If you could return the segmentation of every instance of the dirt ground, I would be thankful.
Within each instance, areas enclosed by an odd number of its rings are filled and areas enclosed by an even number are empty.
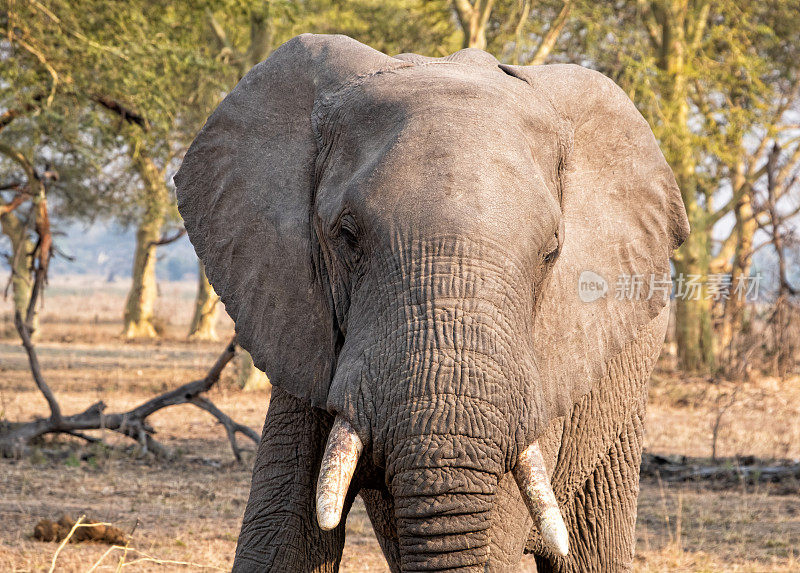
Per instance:
[[[68,545],[57,555],[55,571],[114,571],[122,561],[130,571],[207,571],[229,570],[249,487],[252,446],[240,437],[246,451],[244,464],[235,463],[221,426],[205,412],[187,404],[156,413],[150,420],[160,441],[179,454],[176,461],[164,462],[137,455],[129,442],[114,435],[103,436],[109,445],[87,445],[71,438],[47,439],[28,458],[0,461],[0,571],[48,571],[58,545],[32,539],[33,526],[42,518],[56,519],[63,513],[106,521],[133,533],[127,554],[104,545]],[[111,412],[129,408],[158,393],[202,376],[221,350],[232,328],[226,316],[219,319],[220,343],[185,343],[184,339],[192,306],[193,284],[163,284],[159,314],[164,337],[161,341],[125,343],[119,337],[124,285],[106,285],[101,292],[89,292],[89,281],[57,281],[48,292],[38,347],[44,372],[66,413],[74,413],[102,398]],[[796,483],[748,484],[669,483],[650,477],[643,479],[640,497],[636,571],[800,571],[800,492]],[[736,385],[720,380],[684,379],[661,367],[653,377],[646,433],[646,450],[659,454],[710,457],[715,424],[717,456],[748,456],[792,461],[800,458],[800,376],[781,381],[770,378]],[[34,387],[8,312],[0,314],[0,421],[22,421],[47,413],[46,404]],[[348,533],[342,568],[346,572],[388,571],[362,506],[358,501],[347,521]],[[238,421],[260,430],[268,404],[268,396],[243,395],[235,386],[232,366],[209,397]],[[523,571],[535,570],[531,560],[524,561]]]

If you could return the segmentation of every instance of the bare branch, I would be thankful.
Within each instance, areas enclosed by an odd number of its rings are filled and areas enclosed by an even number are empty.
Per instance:
[[[24,193],[19,193],[8,203],[0,206],[0,216],[2,216],[12,212],[27,200],[30,199],[30,196]]]
[[[657,22],[649,3],[647,0],[637,0],[637,4],[639,8],[641,19],[647,32],[651,44],[655,51],[659,52],[661,50],[662,42],[662,35],[659,30]]]
[[[241,462],[241,454],[236,439],[236,432],[242,433],[251,439],[256,444],[260,443],[260,438],[256,432],[247,426],[237,423],[224,413],[212,402],[203,396],[198,396],[189,401],[195,405],[213,415],[222,424],[225,429],[236,460]]]
[[[155,246],[161,246],[169,244],[176,241],[186,234],[186,228],[181,229],[171,236],[167,236],[163,237],[156,241],[152,241],[148,244],[148,248]]]
[[[572,0],[565,0],[562,8],[559,14],[553,22],[543,38],[530,62],[531,65],[538,65],[543,64],[551,52],[557,41],[568,19],[572,4]]]
[[[92,95],[91,99],[108,110],[120,116],[126,122],[137,125],[145,131],[150,130],[150,125],[144,116],[127,107],[118,101],[108,96],[100,95]]]
[[[25,450],[28,443],[39,436],[50,433],[82,434],[85,430],[111,430],[126,436],[138,442],[143,451],[149,451],[158,456],[168,457],[172,454],[151,436],[155,431],[146,421],[149,416],[162,409],[172,406],[190,403],[207,411],[217,418],[225,427],[236,459],[241,460],[240,450],[235,440],[235,433],[242,433],[258,445],[260,436],[251,429],[235,422],[202,394],[210,390],[218,381],[223,370],[235,355],[236,341],[234,336],[204,378],[183,385],[149,400],[126,412],[110,414],[103,414],[107,406],[102,402],[97,402],[79,414],[61,417],[59,423],[51,419],[41,419],[19,425],[0,437],[0,454],[13,455]]]
[[[41,369],[31,338],[31,332],[26,323],[22,318],[20,311],[16,310],[14,317],[14,323],[22,342],[28,356],[31,373],[38,388],[47,402],[51,412],[50,421],[56,426],[60,425],[62,421],[62,416],[60,407],[51,389],[42,376]]]
[[[767,174],[767,204],[771,225],[771,241],[778,259],[778,273],[779,287],[778,296],[779,300],[785,298],[786,294],[797,295],[798,291],[788,281],[786,265],[786,256],[784,250],[784,239],[780,217],[777,204],[779,199],[778,194],[778,189],[781,184],[780,176],[784,173],[783,169],[778,170],[777,165],[780,153],[780,146],[775,142],[769,156]],[[800,152],[796,149],[794,155],[800,156]]]
[[[520,65],[520,56],[522,48],[522,39],[524,30],[530,11],[530,0],[523,0],[518,21],[515,30],[515,43],[512,63],[515,65]]]
[[[787,183],[787,179],[792,171],[800,165],[800,144],[798,144],[792,153],[775,175],[774,182],[777,197],[779,197],[792,185]]]

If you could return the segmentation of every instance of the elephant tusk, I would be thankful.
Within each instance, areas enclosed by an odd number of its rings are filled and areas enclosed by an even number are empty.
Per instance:
[[[345,498],[363,447],[362,442],[348,421],[341,417],[337,416],[329,435],[317,482],[317,496],[316,500],[317,518],[320,528],[326,531],[334,529],[340,523]]]
[[[542,536],[546,547],[558,555],[567,556],[569,547],[568,533],[548,477],[541,451],[537,442],[533,442],[519,457],[513,472],[516,481],[535,524]]]

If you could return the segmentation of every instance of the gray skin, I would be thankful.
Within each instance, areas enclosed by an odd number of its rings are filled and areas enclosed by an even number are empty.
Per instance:
[[[212,115],[187,154],[176,180],[179,204],[190,237],[235,324],[240,341],[274,385],[236,555],[234,571],[337,571],[344,541],[344,518],[332,532],[319,529],[314,508],[316,482],[328,432],[336,415],[348,420],[365,445],[344,508],[360,493],[392,571],[515,570],[524,551],[533,552],[540,571],[626,570],[632,563],[646,384],[667,328],[668,300],[649,280],[669,278],[669,254],[687,237],[688,225],[679,190],[647,124],[621,90],[600,74],[575,66],[506,67],[484,52],[467,49],[440,60],[411,55],[389,57],[343,36],[302,35],[284,44],[267,60],[253,68]],[[569,535],[570,551],[565,558],[548,553],[526,509],[511,472],[521,451],[538,438]],[[582,302],[577,281],[585,269],[606,277],[611,292],[593,302]],[[620,274],[644,276],[638,298],[615,298],[614,285]]]

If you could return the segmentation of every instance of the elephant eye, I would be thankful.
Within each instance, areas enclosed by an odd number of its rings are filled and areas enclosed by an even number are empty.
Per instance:
[[[546,253],[543,258],[543,262],[548,265],[554,262],[558,256],[560,251],[558,238],[555,236],[553,236],[548,244],[547,248],[544,252]]]
[[[354,221],[349,217],[346,216],[341,219],[339,232],[340,236],[350,248],[357,249],[358,247],[358,242],[357,229]]]

